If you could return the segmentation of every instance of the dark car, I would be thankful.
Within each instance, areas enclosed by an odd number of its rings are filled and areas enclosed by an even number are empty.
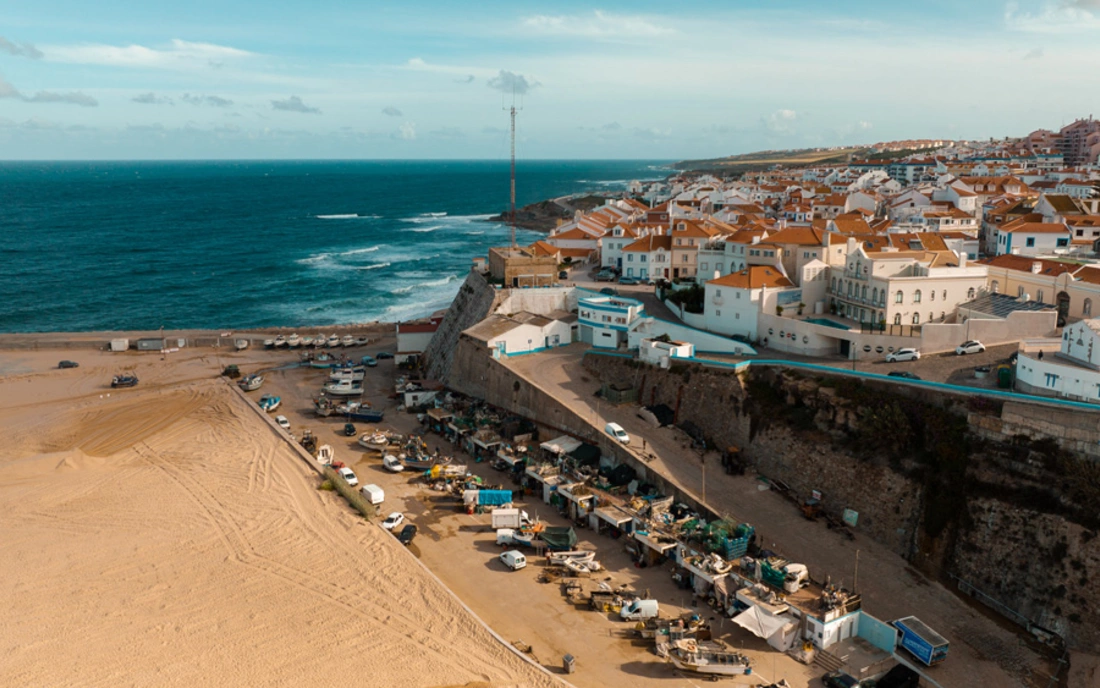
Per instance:
[[[730,336],[731,340],[740,342],[742,343],[751,345],[752,343],[751,339],[747,335],[735,334]]]
[[[835,671],[823,675],[822,682],[825,688],[861,688],[861,682],[857,679],[843,672]]]
[[[876,688],[918,688],[920,680],[920,675],[905,665],[899,664],[892,668],[890,671],[877,681]]]
[[[381,360],[386,359],[390,359],[395,358],[393,354],[389,352],[380,352],[375,355],[375,359]]]
[[[138,377],[131,375],[121,375],[117,376],[114,376],[111,383],[112,388],[132,387],[138,385]]]
[[[634,285],[638,284],[637,278],[627,276],[625,277],[620,277],[619,284],[624,285]]]
[[[346,423],[344,427],[344,435],[348,437],[356,436],[357,432],[355,425],[352,423]]]
[[[615,281],[616,277],[614,273],[608,270],[609,271],[600,271],[595,277],[595,281],[600,282],[608,282]]]
[[[407,524],[400,532],[397,537],[399,541],[406,546],[410,544],[416,535],[417,531],[417,526],[413,524]]]
[[[558,276],[559,280],[564,280],[568,279],[569,275],[568,271],[559,271]]]
[[[505,461],[498,457],[492,459],[489,463],[490,467],[494,470],[501,471],[506,471],[510,470],[511,466]]]
[[[612,288],[606,287],[600,290],[601,295],[602,294],[609,295],[616,295],[616,291]]]
[[[72,368],[76,368],[80,366],[77,362],[69,360],[63,360],[58,364],[58,368],[63,369]]]
[[[888,377],[889,376],[913,380],[921,380],[921,378],[915,374],[905,371],[892,371],[888,373]]]

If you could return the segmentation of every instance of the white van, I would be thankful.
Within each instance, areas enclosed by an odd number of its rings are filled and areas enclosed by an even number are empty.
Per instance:
[[[525,555],[518,551],[511,550],[503,552],[500,556],[500,560],[508,567],[514,571],[525,568],[527,564]]]
[[[618,441],[625,445],[630,445],[630,437],[620,425],[612,422],[607,424],[605,427],[605,432]]]
[[[646,600],[636,599],[621,608],[620,615],[623,620],[634,621],[646,620],[652,618],[656,618],[659,613],[658,601],[651,599]]]
[[[361,494],[371,505],[378,505],[384,503],[384,492],[382,488],[374,484],[363,485],[361,489]]]

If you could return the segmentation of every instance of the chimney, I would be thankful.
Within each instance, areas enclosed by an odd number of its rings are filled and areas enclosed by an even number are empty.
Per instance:
[[[968,255],[965,250],[960,249],[957,254],[958,255],[959,265],[960,268],[967,268]]]
[[[1042,263],[1038,261],[1033,261],[1031,265],[1031,274],[1039,274],[1042,270]]]

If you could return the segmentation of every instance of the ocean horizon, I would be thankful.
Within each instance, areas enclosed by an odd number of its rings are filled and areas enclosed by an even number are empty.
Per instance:
[[[181,160],[169,161],[0,161],[0,259],[7,279],[0,280],[0,333],[24,332],[302,327],[416,319],[450,304],[474,257],[508,241],[510,227],[486,220],[508,206],[509,164],[507,160]],[[672,172],[663,161],[517,160],[517,206],[573,193],[622,190],[633,179],[658,179]],[[545,234],[519,228],[516,241],[527,245]]]

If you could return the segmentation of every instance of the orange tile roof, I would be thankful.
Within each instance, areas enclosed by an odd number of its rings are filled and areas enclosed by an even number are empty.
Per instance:
[[[822,246],[824,242],[824,230],[810,227],[787,227],[769,236],[768,241],[772,243],[779,244],[806,246]]]
[[[1060,262],[1024,256],[1006,254],[979,261],[984,264],[1005,269],[1031,273],[1033,264],[1039,262],[1041,266],[1039,274],[1055,277],[1065,273],[1074,273],[1078,266]]]
[[[1010,233],[1049,234],[1057,234],[1068,233],[1069,229],[1066,225],[1059,223],[1030,222],[1022,220],[1018,220],[1004,225],[999,228],[999,232]]]
[[[574,228],[552,236],[551,239],[578,240],[590,240],[595,241],[597,237],[579,228]]]
[[[641,238],[627,246],[622,250],[625,252],[649,252],[661,249],[671,252],[671,237],[668,235],[650,235]]]
[[[748,289],[791,287],[793,283],[777,269],[769,266],[762,266],[752,265],[737,273],[732,273],[706,283],[714,286]]]

